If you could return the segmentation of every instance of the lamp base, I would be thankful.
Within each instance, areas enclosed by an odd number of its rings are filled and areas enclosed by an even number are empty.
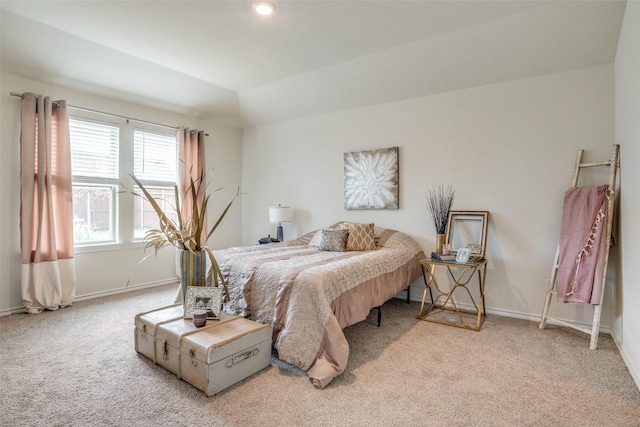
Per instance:
[[[277,228],[277,240],[281,242],[284,241],[283,234],[283,228],[281,224],[279,224]]]

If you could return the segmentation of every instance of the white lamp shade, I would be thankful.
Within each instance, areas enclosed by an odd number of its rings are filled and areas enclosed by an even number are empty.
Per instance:
[[[291,222],[292,216],[292,209],[287,206],[274,206],[269,208],[269,219],[270,223],[274,223]]]

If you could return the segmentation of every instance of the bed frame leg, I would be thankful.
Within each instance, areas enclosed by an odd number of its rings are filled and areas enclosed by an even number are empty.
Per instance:
[[[406,289],[406,303],[409,304],[410,302],[410,287],[409,285]]]
[[[378,325],[376,326],[380,327],[381,325],[381,306],[377,306],[372,308],[378,310],[378,313],[377,317]]]

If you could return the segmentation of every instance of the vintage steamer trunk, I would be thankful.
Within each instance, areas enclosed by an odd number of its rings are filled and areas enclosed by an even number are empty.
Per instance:
[[[160,324],[170,322],[175,320],[182,319],[183,313],[183,308],[182,304],[177,304],[171,306],[137,314],[135,318],[134,341],[135,339],[135,350],[141,354],[156,362],[156,342],[155,344],[156,329]]]
[[[194,334],[206,329],[215,327],[232,320],[238,317],[222,312],[220,320],[214,321],[207,321],[207,325],[202,328],[198,328],[194,325],[192,320],[187,320],[182,317],[166,322],[162,322],[157,326],[155,336],[155,350],[156,358],[155,362],[159,365],[182,378],[180,370],[180,356],[181,358],[180,346],[182,339],[189,334]]]
[[[135,341],[136,351],[200,389],[210,396],[219,392],[252,374],[268,366],[271,361],[271,327],[223,312],[220,320],[209,320],[204,328],[196,328],[191,320],[185,320],[182,316],[183,311],[182,304],[136,315]]]
[[[268,366],[271,361],[271,346],[272,330],[269,325],[260,324],[244,318],[237,317],[229,321],[221,323],[211,328],[204,328],[196,333],[185,335],[180,344],[180,369],[182,378],[201,390],[208,396],[213,395]]]

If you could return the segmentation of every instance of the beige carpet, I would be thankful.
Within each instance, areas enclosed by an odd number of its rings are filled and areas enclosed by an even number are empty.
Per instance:
[[[175,293],[174,287],[163,287],[78,303],[70,308],[38,315],[16,315],[0,318],[1,346],[0,425],[9,426],[350,426],[640,426],[640,394],[609,335],[600,336],[598,350],[588,350],[588,335],[552,326],[541,332],[536,323],[489,315],[480,333],[416,320],[418,304],[392,300],[384,305],[382,328],[376,327],[375,311],[366,321],[345,330],[352,350],[347,370],[324,389],[315,389],[305,377],[275,364],[211,398],[134,352],[133,320],[136,313],[170,304]]]

